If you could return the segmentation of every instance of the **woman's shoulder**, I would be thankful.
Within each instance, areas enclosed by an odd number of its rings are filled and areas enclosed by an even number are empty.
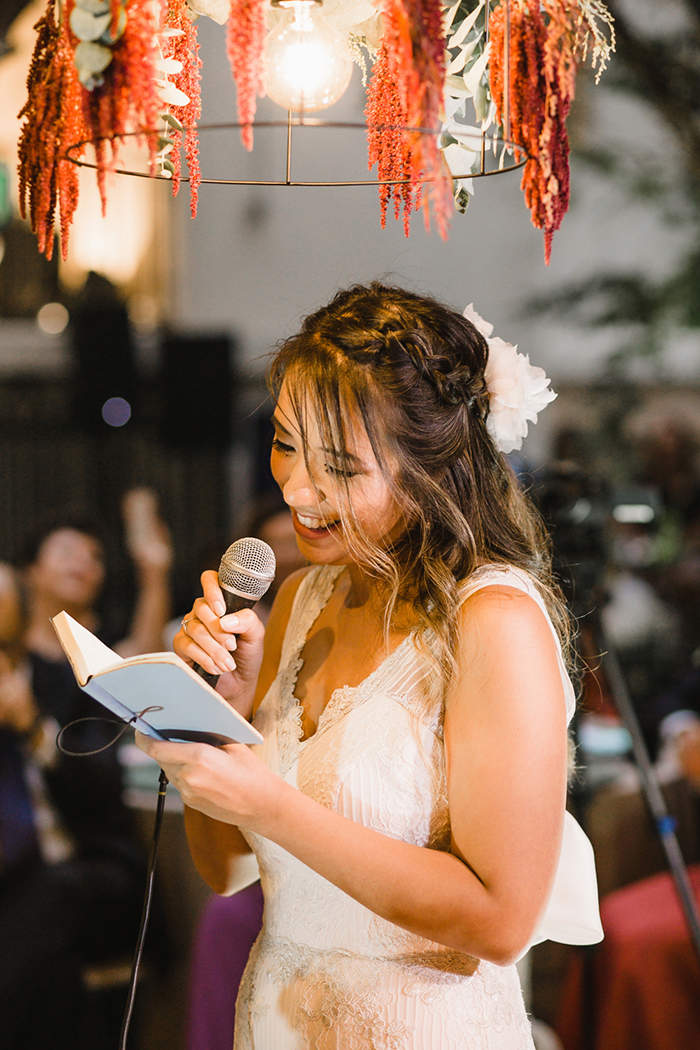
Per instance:
[[[534,579],[526,570],[507,563],[486,563],[479,566],[466,579],[462,580],[459,586],[460,601],[463,602],[473,594],[480,591],[495,587],[507,587],[517,589],[541,602],[541,594]]]
[[[538,598],[536,590],[520,585],[506,576],[501,580],[495,580],[487,585],[474,587],[463,597],[460,607],[460,615],[463,631],[468,633],[478,626],[483,636],[487,636],[495,628],[501,636],[508,634],[516,635],[526,629],[530,629],[536,625],[546,627],[547,635],[553,634],[553,630],[550,617],[542,600]]]
[[[537,639],[548,648],[557,637],[543,597],[533,578],[525,570],[506,564],[490,564],[479,567],[462,585],[460,592],[460,613],[462,638],[468,640],[478,638],[482,646],[487,639],[518,648],[524,638],[532,645]]]
[[[564,659],[561,640],[550,615],[545,597],[533,576],[524,569],[506,564],[490,564],[479,567],[462,585],[460,592],[460,658],[467,662],[486,657],[495,652],[524,667],[531,656],[536,655],[545,661],[555,658],[565,695],[567,715],[570,719],[575,709],[575,693]]]

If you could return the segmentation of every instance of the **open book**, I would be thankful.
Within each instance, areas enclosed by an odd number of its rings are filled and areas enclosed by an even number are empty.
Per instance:
[[[154,653],[123,659],[63,610],[51,620],[81,688],[118,717],[133,724],[140,732],[157,739],[204,742],[216,745],[238,742],[250,744],[263,742],[261,735],[188,665],[173,652]]]

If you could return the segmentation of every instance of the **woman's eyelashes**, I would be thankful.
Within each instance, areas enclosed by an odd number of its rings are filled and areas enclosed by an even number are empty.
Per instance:
[[[326,462],[325,467],[326,471],[332,476],[347,479],[349,479],[357,475],[358,471],[345,468],[332,463]]]
[[[326,461],[324,464],[325,471],[332,476],[347,479],[351,478],[357,475],[358,471],[337,464],[332,462]],[[284,456],[288,456],[293,454],[297,451],[295,447],[282,441],[279,437],[274,437],[272,443],[273,450]]]
[[[295,452],[294,447],[281,441],[278,437],[275,437],[272,442],[272,448],[276,451],[283,455],[289,455]]]
[[[348,480],[356,476],[360,471],[344,464],[342,459],[339,456],[336,462],[326,459],[323,464],[323,469],[328,475],[345,480]],[[297,448],[283,440],[277,433],[272,439],[272,449],[279,454],[283,456],[289,456],[297,453]]]

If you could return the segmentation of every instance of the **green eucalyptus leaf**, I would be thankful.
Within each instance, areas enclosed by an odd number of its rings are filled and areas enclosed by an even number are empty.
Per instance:
[[[156,79],[155,83],[158,85],[160,98],[163,103],[167,105],[185,106],[189,104],[190,100],[189,96],[166,79],[164,80]]]
[[[75,6],[92,15],[103,15],[110,12],[111,8],[110,4],[110,0],[75,0]]]
[[[160,117],[176,130],[180,132],[184,131],[184,126],[173,114],[168,111],[164,111],[160,113]]]
[[[175,168],[172,162],[166,159],[162,161],[162,168],[174,175],[175,173]]]
[[[124,33],[127,23],[127,15],[126,11],[123,7],[119,10],[116,27],[112,30],[111,24],[99,39],[103,43],[107,45],[113,45],[121,38]]]
[[[487,86],[482,79],[477,86],[474,96],[474,106],[477,121],[481,122],[485,120],[489,112],[490,98]]]
[[[83,42],[89,42],[97,40],[107,29],[111,20],[111,12],[99,15],[93,15],[79,7],[75,7],[71,13],[70,20],[70,27],[73,33]]]
[[[470,202],[471,198],[470,194],[463,188],[458,180],[454,183],[457,188],[454,195],[454,201],[457,211],[464,215]]]
[[[442,130],[438,137],[438,148],[442,150],[446,149],[448,146],[457,144],[457,140],[447,131]]]
[[[475,9],[465,18],[455,30],[454,34],[449,38],[448,45],[450,47],[456,46],[462,42],[473,28],[479,13],[484,3],[479,3]]]
[[[102,86],[104,83],[104,78],[101,74],[97,76],[90,76],[80,82],[86,90],[91,91]],[[81,79],[79,73],[79,80]]]
[[[100,44],[92,42],[82,42],[76,47],[74,59],[80,82],[91,91],[96,84],[89,88],[87,82],[104,71],[112,60],[113,55],[110,49]]]

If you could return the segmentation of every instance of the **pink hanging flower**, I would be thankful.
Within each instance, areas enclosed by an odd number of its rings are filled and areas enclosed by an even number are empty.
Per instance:
[[[197,125],[201,115],[200,69],[202,64],[199,54],[196,25],[188,16],[186,0],[169,0],[164,29],[179,29],[183,35],[165,36],[163,49],[164,57],[178,61],[182,64],[182,70],[170,76],[175,87],[190,99],[183,107],[171,104],[170,108],[177,110],[176,117],[184,124],[184,142],[190,182],[190,209],[192,217],[196,217],[198,201],[198,189],[201,182]],[[169,136],[175,144],[171,157],[175,172],[173,176],[173,196],[178,194],[181,178],[180,146],[183,136],[183,132],[172,130]]]
[[[227,32],[227,53],[237,88],[238,110],[238,120],[241,125],[241,140],[248,151],[253,149],[253,124],[256,108],[256,95],[264,95],[263,76],[263,54],[266,35],[266,0],[232,0]]]

